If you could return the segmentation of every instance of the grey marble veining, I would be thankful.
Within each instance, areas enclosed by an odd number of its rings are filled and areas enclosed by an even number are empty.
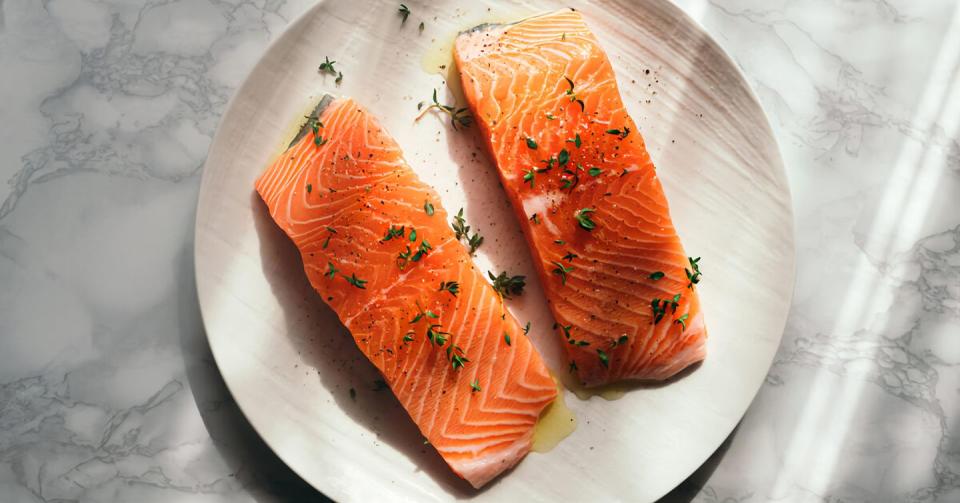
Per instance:
[[[0,501],[193,501],[308,500],[320,497],[276,459],[247,424],[228,395],[208,352],[197,309],[192,270],[192,231],[199,172],[225,102],[267,45],[311,0],[0,0],[0,178],[8,183],[0,187]],[[797,222],[798,270],[795,301],[779,353],[764,386],[736,432],[700,470],[666,499],[673,501],[960,501],[960,6],[949,0],[684,1],[677,2],[712,33],[740,65],[767,110],[787,162]]]

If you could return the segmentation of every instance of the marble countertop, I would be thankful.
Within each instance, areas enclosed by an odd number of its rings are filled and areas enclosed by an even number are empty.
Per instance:
[[[0,188],[0,501],[301,501],[321,498],[273,455],[249,426],[226,391],[204,338],[193,279],[192,236],[196,196],[205,154],[228,98],[264,49],[312,0],[0,0],[0,179],[8,182]],[[740,65],[762,101],[783,150],[794,199],[798,250],[797,293],[780,350],[763,387],[739,427],[702,468],[666,498],[670,501],[960,501],[960,8],[953,0],[714,0],[682,0],[677,3],[707,28]]]

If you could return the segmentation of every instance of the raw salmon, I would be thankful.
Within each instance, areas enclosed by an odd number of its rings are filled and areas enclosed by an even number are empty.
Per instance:
[[[306,130],[256,181],[256,187],[275,221],[298,246],[309,281],[352,334],[358,346],[376,367],[423,434],[456,473],[478,488],[521,460],[531,448],[532,433],[542,411],[557,395],[556,385],[536,350],[455,237],[437,193],[417,177],[404,161],[400,148],[373,116],[351,99],[324,99]]]
[[[458,35],[454,50],[467,102],[480,128],[509,198],[523,228],[570,361],[570,368],[587,387],[621,380],[664,380],[705,357],[706,331],[695,284],[700,280],[699,259],[687,256],[671,220],[668,205],[642,137],[624,107],[610,61],[577,11],[563,10],[508,25],[484,25]]]

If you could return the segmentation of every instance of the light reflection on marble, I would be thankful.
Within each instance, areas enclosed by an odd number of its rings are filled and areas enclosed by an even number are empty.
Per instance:
[[[180,501],[308,500],[320,497],[275,458],[237,412],[209,355],[197,310],[191,259],[194,206],[202,160],[227,99],[266,46],[311,0],[0,0],[0,180],[0,259],[0,501]],[[684,1],[678,2],[730,52],[757,91],[781,143],[794,196],[799,260],[795,302],[774,367],[742,424],[712,459],[666,499],[673,501],[960,501],[960,36],[960,7],[950,0]]]

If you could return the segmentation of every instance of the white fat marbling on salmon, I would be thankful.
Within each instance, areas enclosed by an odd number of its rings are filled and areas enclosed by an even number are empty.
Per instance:
[[[524,212],[526,213],[528,219],[533,217],[534,214],[537,214],[539,219],[551,234],[558,235],[559,231],[555,224],[551,220],[549,209],[551,201],[556,197],[550,193],[545,193],[541,194],[534,194],[527,197],[522,200]]]

